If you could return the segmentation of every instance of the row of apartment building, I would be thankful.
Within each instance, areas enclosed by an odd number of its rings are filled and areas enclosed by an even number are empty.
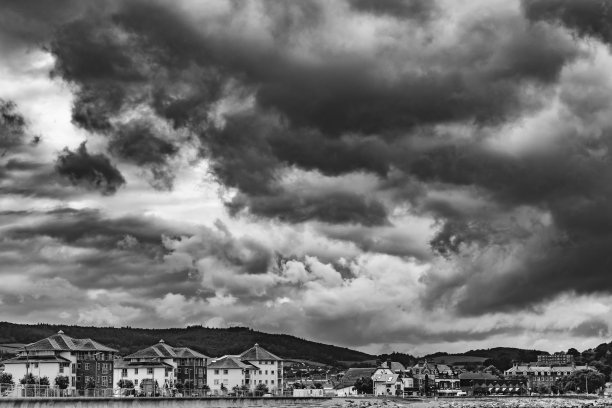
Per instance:
[[[61,332],[23,347],[15,357],[1,362],[4,366],[5,372],[10,373],[17,383],[29,373],[39,378],[48,377],[52,384],[56,377],[64,376],[69,378],[68,390],[82,390],[88,388],[109,389],[116,388],[120,380],[130,381],[138,391],[152,390],[155,383],[156,389],[169,391],[177,388],[177,385],[192,389],[202,389],[206,384],[212,394],[222,394],[238,386],[252,391],[260,384],[264,384],[271,393],[283,388],[283,360],[257,344],[240,354],[212,358],[187,347],[174,347],[161,340],[156,344],[123,357],[119,356],[118,351],[90,339],[75,339]]]

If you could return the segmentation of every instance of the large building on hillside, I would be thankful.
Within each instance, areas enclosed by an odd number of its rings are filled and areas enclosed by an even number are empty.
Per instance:
[[[6,372],[12,374],[14,381],[17,383],[28,374],[41,378],[48,377],[50,384],[54,384],[55,378],[59,376],[69,377],[68,390],[80,390],[91,387],[94,383],[96,389],[108,389],[113,387],[113,374],[114,362],[117,350],[110,348],[90,339],[78,339],[70,337],[59,331],[58,333],[46,338],[24,346],[19,351],[17,356],[3,362]]]
[[[551,355],[537,355],[537,366],[565,366],[569,365],[574,364],[574,356],[570,354],[562,353],[564,352],[558,352],[560,353],[555,353]]]
[[[161,340],[157,344],[135,352],[125,357],[115,364],[115,376],[118,382],[121,379],[131,381],[135,386],[144,391],[143,384],[155,384],[162,389],[168,389],[175,388],[179,383],[187,388],[201,389],[206,383],[206,368],[209,357],[189,348],[181,347],[172,347]]]

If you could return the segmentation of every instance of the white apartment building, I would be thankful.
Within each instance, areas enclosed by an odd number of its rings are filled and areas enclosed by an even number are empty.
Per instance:
[[[249,386],[249,380],[254,372],[258,368],[240,360],[239,356],[232,356],[226,355],[210,362],[207,367],[207,383],[213,395],[221,395],[231,391],[235,387]]]
[[[130,380],[138,390],[144,391],[142,384],[157,384],[162,390],[174,388],[178,382],[190,381],[190,388],[201,388],[205,383],[206,366],[209,357],[191,349],[183,347],[172,347],[161,340],[157,344],[138,351],[127,356],[115,363],[115,377],[118,383],[119,379]]]
[[[252,374],[250,380],[246,383],[252,390],[259,384],[264,384],[268,387],[269,391],[273,393],[277,390],[283,389],[283,360],[277,356],[269,352],[257,344],[252,347],[238,356],[242,362],[249,363],[257,368]]]
[[[93,380],[97,388],[113,388],[113,368],[114,358],[117,350],[110,348],[90,339],[78,339],[70,337],[59,331],[58,333],[41,340],[24,346],[19,352],[17,357],[4,361],[5,372],[12,374],[15,384],[19,382],[27,373],[39,378],[48,377],[50,385],[54,385],[55,378],[59,376],[69,377],[68,390],[84,389],[87,384],[88,380]]]

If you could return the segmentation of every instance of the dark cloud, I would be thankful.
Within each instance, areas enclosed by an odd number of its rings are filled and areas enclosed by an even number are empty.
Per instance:
[[[24,117],[17,111],[17,106],[14,102],[6,100],[0,98],[0,156],[5,157],[9,150],[21,145],[24,143],[24,139],[26,132],[26,123]]]
[[[385,225],[389,223],[386,208],[378,201],[355,194],[343,192],[329,192],[321,194],[310,195],[286,191],[267,196],[252,196],[238,195],[228,204],[231,214],[247,208],[251,213],[269,218],[275,218],[284,222],[297,223],[316,220],[333,224],[355,223],[367,226]]]
[[[522,0],[522,6],[527,18],[534,21],[541,20],[560,23],[573,30],[582,36],[586,36],[593,37],[606,43],[611,44],[612,38],[612,6],[607,0],[586,0],[582,1],[562,0]]]
[[[571,334],[578,337],[608,337],[610,330],[608,324],[602,320],[598,319],[593,319],[582,322],[571,330]]]
[[[383,15],[394,16],[398,18],[404,18],[420,20],[425,20],[431,18],[433,13],[439,10],[435,0],[390,0],[386,1],[368,0],[350,0],[349,3],[354,9],[379,15]]]
[[[57,158],[56,169],[59,175],[68,179],[72,184],[98,190],[103,194],[114,194],[118,188],[125,184],[125,180],[119,171],[104,154],[90,154],[87,149],[84,141],[75,152],[65,148]]]

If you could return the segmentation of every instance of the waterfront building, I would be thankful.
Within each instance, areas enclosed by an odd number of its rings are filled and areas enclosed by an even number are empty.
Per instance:
[[[354,386],[356,382],[360,379],[371,378],[376,370],[376,368],[370,367],[364,368],[350,368],[346,371],[338,384],[334,387],[336,396],[350,396],[357,395],[358,393]]]
[[[504,372],[506,377],[527,377],[527,385],[530,390],[535,390],[543,387],[548,388],[555,384],[556,381],[578,370],[593,369],[587,365],[581,366],[577,366],[574,364],[562,366],[543,366],[514,362],[512,367]]]
[[[90,339],[78,339],[67,336],[62,330],[58,333],[33,343],[25,345],[18,352],[17,356],[3,362],[6,372],[12,374],[13,378],[17,384],[25,376],[31,374],[37,378],[47,377],[52,386],[57,376],[69,377],[68,391],[81,390],[88,388],[105,389],[112,389],[114,377],[113,372],[115,357],[118,351]]]
[[[381,396],[397,396],[402,395],[403,391],[402,373],[394,373],[389,367],[379,367],[374,373],[372,377],[374,395]]]
[[[267,386],[268,390],[273,393],[278,390],[282,390],[283,386],[283,360],[279,357],[264,349],[256,343],[253,347],[242,353],[239,357],[243,363],[250,364],[258,368],[253,373],[250,369],[248,372],[252,374],[251,380],[244,383],[248,385],[253,389],[259,384],[263,384]]]
[[[206,368],[209,357],[192,349],[183,347],[174,347],[165,343],[162,339],[157,344],[135,352],[123,358],[123,360],[117,363],[115,373],[117,379],[131,380],[137,388],[144,392],[143,382],[154,384],[164,390],[175,388],[178,384],[190,389],[201,389],[206,383]]]
[[[233,356],[227,355],[210,361],[207,367],[207,384],[210,390],[213,395],[221,395],[226,394],[231,391],[236,387],[246,390],[253,391],[254,385],[251,380],[255,371],[259,371],[259,367],[241,360],[239,356]]]

